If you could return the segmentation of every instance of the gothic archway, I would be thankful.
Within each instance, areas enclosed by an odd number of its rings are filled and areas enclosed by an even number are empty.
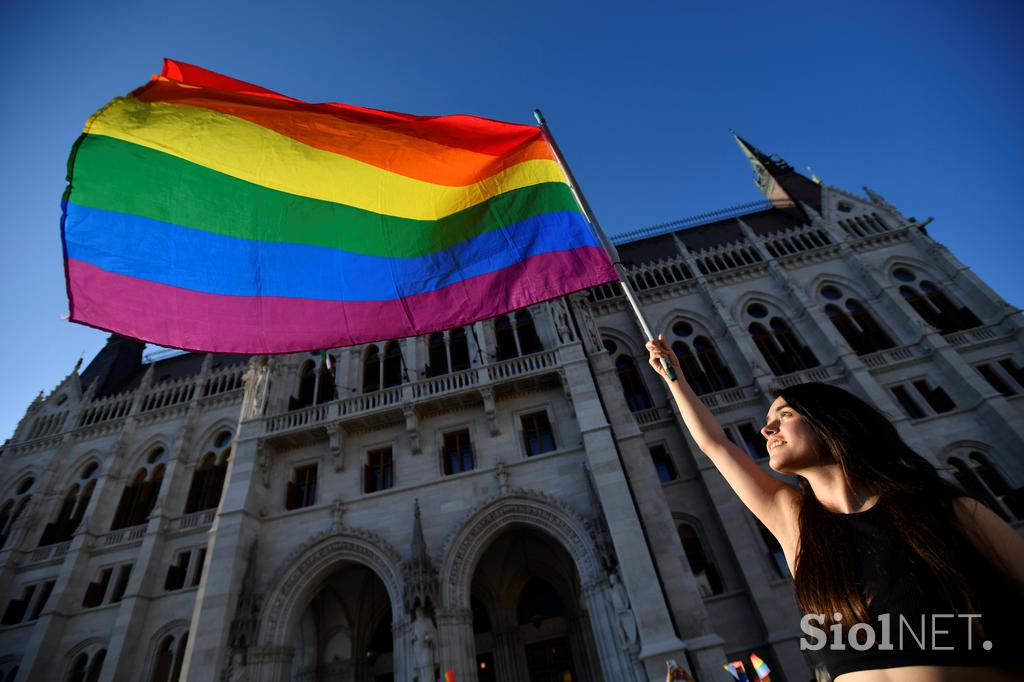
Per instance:
[[[402,604],[403,582],[399,555],[383,538],[367,532],[344,528],[339,532],[326,534],[310,542],[286,560],[274,579],[263,601],[256,641],[258,645],[251,659],[254,665],[253,681],[293,679],[298,665],[316,678],[318,665],[324,670],[333,666],[351,671],[351,676],[338,679],[373,680],[379,673],[392,674],[395,680],[411,679],[407,639],[403,635],[407,622]],[[304,659],[301,647],[309,642],[309,618],[335,602],[343,606],[345,612],[315,632],[320,650],[314,662]],[[363,586],[362,591],[354,596],[340,588],[349,578]],[[383,632],[392,632],[391,651],[376,651]],[[343,652],[359,660],[346,665]],[[321,654],[325,651],[329,654],[325,660]]]
[[[527,561],[517,562],[500,588],[477,576],[477,569],[493,563],[488,555],[494,547],[499,554],[514,546],[520,537],[560,553],[558,577],[539,590],[551,589],[561,596],[563,615],[555,618],[578,618],[586,635],[573,644],[577,658],[586,655],[590,668],[576,672],[598,680],[632,680],[633,674],[610,595],[613,586],[609,583],[588,524],[583,517],[566,505],[542,493],[522,490],[510,490],[507,494],[487,501],[474,510],[447,543],[441,568],[440,621],[443,665],[454,669],[457,680],[471,682],[484,679],[478,675],[482,661],[476,658],[476,638],[473,623],[489,620],[492,627],[501,617],[491,618],[493,609],[484,603],[500,589],[512,590],[518,600],[528,588],[532,576]],[[573,634],[568,627],[564,634],[579,637],[579,628]],[[554,614],[541,614],[542,626],[547,619]],[[513,614],[504,621],[518,620],[518,615]]]

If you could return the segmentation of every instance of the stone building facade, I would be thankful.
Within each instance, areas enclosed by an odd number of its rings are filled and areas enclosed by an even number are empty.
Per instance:
[[[142,344],[115,336],[88,366],[33,402],[0,455],[0,680],[431,681],[450,668],[459,682],[541,680],[661,680],[666,658],[684,662],[703,680],[725,679],[722,664],[755,653],[769,663],[775,680],[806,681],[812,673],[799,648],[799,618],[782,554],[688,437],[661,381],[647,368],[643,339],[619,289],[608,285],[438,335],[291,356],[249,357],[191,354],[144,360]],[[863,396],[891,416],[904,438],[1015,524],[1024,518],[1024,320],[914,220],[868,189],[864,197],[812,181],[738,138],[768,201],[632,233],[616,241],[652,327],[676,348],[691,382],[737,443],[768,468],[760,427],[775,388],[803,381],[833,382]]]

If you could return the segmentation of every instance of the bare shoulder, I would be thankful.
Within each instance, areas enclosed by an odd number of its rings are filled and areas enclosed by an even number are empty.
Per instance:
[[[955,499],[953,505],[957,523],[964,536],[985,556],[995,565],[1024,586],[1024,540],[1019,533],[988,507],[971,498],[961,497]]]

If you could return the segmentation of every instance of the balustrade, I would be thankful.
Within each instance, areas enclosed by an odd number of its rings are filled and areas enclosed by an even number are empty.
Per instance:
[[[381,410],[394,409],[403,404],[430,399],[478,387],[482,381],[496,383],[539,372],[547,371],[557,366],[557,350],[553,349],[514,358],[485,366],[483,375],[478,367],[377,391],[269,417],[264,421],[264,433],[271,434],[309,427],[335,419],[353,417]]]
[[[86,427],[127,416],[131,408],[132,402],[132,395],[126,392],[95,401],[81,412],[78,422],[78,427]]]
[[[192,399],[195,388],[195,377],[189,377],[156,387],[143,397],[140,412],[146,412],[186,402]]]

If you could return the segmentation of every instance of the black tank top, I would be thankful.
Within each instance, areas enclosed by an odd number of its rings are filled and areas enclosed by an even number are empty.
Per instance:
[[[926,565],[902,539],[884,513],[881,503],[864,512],[834,515],[845,525],[856,551],[858,584],[867,603],[870,620],[863,626],[843,623],[839,638],[831,627],[836,623],[831,613],[809,623],[825,633],[827,642],[816,653],[832,677],[854,671],[919,665],[942,666],[987,666],[1015,668],[1021,666],[1024,641],[1024,596],[1020,587],[990,562],[967,540],[958,534],[954,541],[961,569],[974,592],[974,614],[957,614],[949,604]],[[862,648],[872,639],[865,626],[870,626],[875,643],[861,651],[851,646],[850,636]],[[806,625],[804,641],[816,644],[821,637],[809,638]],[[845,646],[845,650],[832,650],[836,638]]]

